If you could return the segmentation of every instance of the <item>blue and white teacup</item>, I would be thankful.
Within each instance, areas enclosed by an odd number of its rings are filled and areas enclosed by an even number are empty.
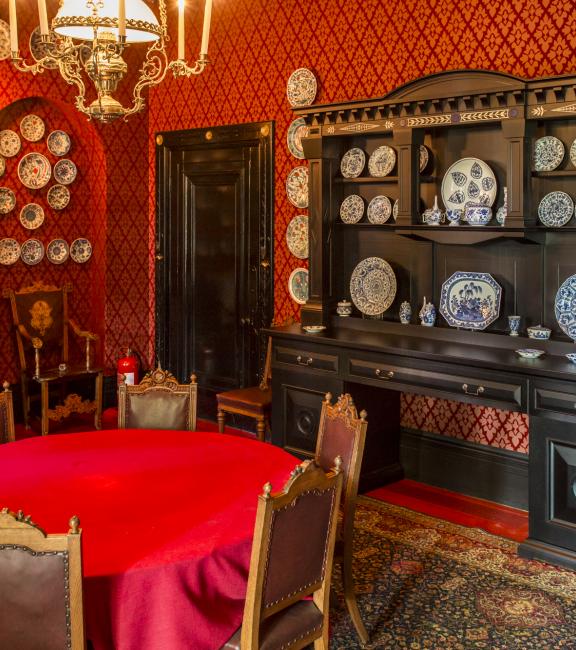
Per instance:
[[[483,205],[467,204],[465,211],[465,219],[471,226],[483,226],[489,223],[492,217],[492,211],[491,207]]]
[[[520,327],[521,316],[517,315],[509,315],[508,320],[510,332],[510,336],[518,336]]]
[[[459,208],[450,208],[446,210],[446,218],[450,224],[450,226],[457,226],[461,220],[463,216],[463,210]]]

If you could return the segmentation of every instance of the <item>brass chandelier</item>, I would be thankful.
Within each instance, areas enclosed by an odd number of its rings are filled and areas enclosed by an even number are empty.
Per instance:
[[[202,39],[199,57],[191,67],[185,61],[185,0],[178,0],[178,59],[169,62],[166,50],[168,36],[166,0],[158,0],[159,19],[143,0],[61,0],[57,14],[49,25],[45,0],[38,0],[40,34],[43,56],[28,64],[19,54],[16,0],[9,0],[9,13],[12,62],[18,70],[35,74],[58,67],[61,76],[78,90],[75,102],[76,108],[90,118],[110,122],[120,117],[126,118],[144,108],[145,102],[142,92],[147,88],[162,83],[169,68],[175,77],[197,75],[203,72],[208,63],[208,45],[212,6],[212,0],[205,0]],[[125,47],[135,44],[149,44],[139,72],[139,77],[133,89],[133,104],[126,108],[112,96],[129,69],[122,56]],[[91,103],[87,103],[85,75],[93,82],[97,96]]]

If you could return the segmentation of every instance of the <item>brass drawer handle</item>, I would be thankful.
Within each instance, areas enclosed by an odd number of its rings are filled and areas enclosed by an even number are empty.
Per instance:
[[[390,370],[391,371],[384,372],[380,369],[379,368],[375,370],[375,374],[378,378],[383,379],[392,379],[394,376],[394,371]]]
[[[306,366],[310,366],[313,362],[313,358],[309,357],[305,360],[304,361],[302,357],[303,356],[299,355],[296,358],[296,360],[299,365]]]
[[[485,389],[484,388],[484,387],[480,385],[475,391],[467,390],[469,389],[468,384],[464,383],[462,386],[462,389],[466,395],[477,396],[483,394]]]

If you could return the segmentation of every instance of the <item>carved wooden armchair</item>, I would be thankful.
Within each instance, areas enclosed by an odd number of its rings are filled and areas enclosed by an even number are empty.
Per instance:
[[[339,529],[334,562],[341,565],[342,571],[344,596],[347,608],[360,639],[364,644],[368,642],[368,635],[360,614],[355,594],[352,567],[354,520],[359,479],[368,423],[366,411],[362,411],[359,418],[352,397],[348,394],[341,395],[335,405],[331,403],[332,395],[328,392],[322,405],[315,457],[318,463],[326,470],[331,464],[335,456],[341,456],[344,481],[342,500],[342,524]]]
[[[50,420],[58,422],[72,413],[95,413],[95,427],[100,429],[102,404],[102,369],[92,366],[92,343],[98,339],[97,335],[81,329],[68,315],[67,297],[72,287],[68,284],[61,288],[37,283],[19,290],[4,289],[4,296],[10,300],[20,366],[24,420],[27,427],[32,413],[31,402],[38,398],[39,392],[42,436],[47,434]],[[86,353],[85,363],[80,365],[69,365],[69,331],[70,327],[74,334],[84,340]],[[67,393],[68,385],[73,382],[77,383],[89,380],[94,386],[94,399],[84,399],[77,393]]]
[[[0,444],[8,442],[13,442],[15,439],[15,434],[13,410],[12,394],[8,382],[4,382],[3,385],[4,391],[0,393]]]
[[[138,385],[127,385],[123,380],[119,386],[118,397],[118,428],[159,429],[188,430],[192,431],[196,429],[197,394],[196,376],[192,374],[189,385],[179,384],[176,378],[169,372],[158,368],[146,374]]]
[[[314,461],[306,461],[296,468],[281,492],[271,494],[271,484],[265,484],[263,494],[259,496],[243,620],[242,625],[221,650],[257,650],[261,648],[298,650],[313,642],[316,649],[329,650],[328,610],[333,554],[342,481],[340,459],[336,459],[336,468],[326,474]]]
[[[21,512],[14,513],[5,508],[0,511],[0,613],[0,648],[26,650],[84,650],[85,646],[82,594],[81,532],[78,517],[71,518],[69,534],[48,535]]]

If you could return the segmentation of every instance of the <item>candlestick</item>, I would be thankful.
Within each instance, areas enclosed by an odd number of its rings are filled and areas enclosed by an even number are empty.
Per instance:
[[[118,32],[119,40],[125,39],[126,35],[126,13],[125,0],[119,0],[118,7]]]
[[[185,35],[184,12],[184,6],[185,0],[179,0],[178,7],[179,11],[178,14],[178,60],[185,60]]]
[[[40,31],[41,35],[48,35],[49,32],[48,21],[46,4],[46,0],[38,0],[38,9],[39,15]]]
[[[206,0],[205,4],[203,29],[201,47],[200,54],[206,56],[208,51],[208,47],[209,37],[211,18],[212,4],[212,0]]]
[[[9,13],[10,31],[11,53],[18,53],[18,32],[17,23],[16,4],[16,0],[9,0]]]

